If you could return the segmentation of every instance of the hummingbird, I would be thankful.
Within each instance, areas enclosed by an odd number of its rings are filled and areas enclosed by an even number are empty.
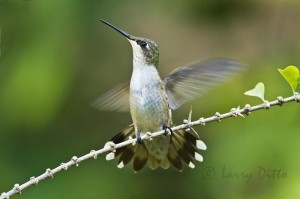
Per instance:
[[[93,106],[99,110],[120,111],[125,112],[130,111],[133,123],[109,140],[116,144],[135,137],[138,143],[117,149],[112,153],[113,157],[108,159],[112,159],[119,156],[118,164],[117,168],[122,168],[133,159],[133,171],[138,172],[147,164],[150,169],[155,169],[159,167],[166,169],[171,165],[179,171],[182,171],[184,164],[191,168],[195,168],[195,161],[203,162],[203,157],[199,151],[208,149],[206,145],[200,138],[196,131],[189,129],[170,131],[164,135],[161,135],[150,140],[141,140],[141,136],[149,132],[155,132],[161,130],[170,130],[173,125],[172,118],[172,110],[175,110],[185,103],[190,101],[203,94],[210,88],[219,84],[239,73],[243,66],[236,61],[225,59],[209,59],[205,61],[196,62],[188,66],[177,68],[164,78],[161,78],[158,71],[159,57],[159,46],[152,40],[145,38],[133,36],[104,20],[100,19],[100,21],[117,31],[129,41],[132,47],[133,53],[133,69],[130,83],[121,84],[109,91],[105,93],[93,102]]]

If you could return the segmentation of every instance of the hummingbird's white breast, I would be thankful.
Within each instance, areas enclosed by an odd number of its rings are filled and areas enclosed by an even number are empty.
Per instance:
[[[164,85],[155,67],[153,66],[142,66],[140,67],[135,67],[132,76],[130,86],[130,109],[132,118],[136,131],[143,135],[148,132],[154,132],[162,129],[164,125],[169,126],[171,125],[171,112],[168,105],[167,97],[165,92]],[[170,141],[170,136],[160,136],[150,141],[146,141],[145,144],[147,148],[149,153],[153,155],[158,159],[163,159],[167,155],[169,147]]]
[[[171,118],[166,93],[164,88],[164,84],[160,78],[158,72],[154,66],[144,66],[142,67],[135,67],[133,71],[131,80],[130,85],[130,109],[134,125],[138,128],[139,132],[143,133],[156,131],[161,129],[163,125],[169,125]]]

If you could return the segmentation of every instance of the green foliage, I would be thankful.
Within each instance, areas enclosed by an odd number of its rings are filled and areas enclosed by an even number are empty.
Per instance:
[[[254,96],[259,98],[264,101],[265,101],[264,96],[265,91],[265,87],[263,83],[261,82],[259,82],[254,88],[250,90],[245,92],[244,94],[250,96]]]
[[[289,66],[284,69],[278,69],[278,70],[280,73],[290,85],[293,91],[294,94],[295,92],[297,87],[300,82],[300,80],[299,69],[295,66]],[[264,96],[265,91],[265,87],[263,83],[261,82],[259,82],[254,88],[250,90],[245,92],[244,94],[250,96],[254,96],[259,98],[264,101],[265,101]]]
[[[295,92],[297,87],[300,82],[300,80],[299,69],[295,66],[289,66],[284,69],[278,69],[278,70],[288,83],[289,83],[292,88],[293,92]]]

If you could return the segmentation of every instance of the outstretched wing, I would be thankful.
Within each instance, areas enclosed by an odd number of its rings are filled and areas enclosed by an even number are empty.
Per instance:
[[[183,104],[205,93],[208,89],[221,83],[241,72],[242,69],[244,68],[242,64],[232,60],[222,59],[210,59],[203,62],[197,62],[186,67],[181,67],[176,69],[169,74],[164,80],[166,86],[166,90],[170,106],[173,110],[179,108]]]
[[[125,82],[127,83],[120,84],[105,93],[98,98],[93,101],[91,105],[95,108],[99,110],[115,111],[124,112],[129,112],[129,82]]]

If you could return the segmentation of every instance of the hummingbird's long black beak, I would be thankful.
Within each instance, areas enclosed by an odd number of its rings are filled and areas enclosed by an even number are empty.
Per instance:
[[[100,21],[114,29],[126,37],[127,39],[132,40],[137,40],[135,38],[126,32],[118,28],[106,21],[101,19],[98,20]]]

